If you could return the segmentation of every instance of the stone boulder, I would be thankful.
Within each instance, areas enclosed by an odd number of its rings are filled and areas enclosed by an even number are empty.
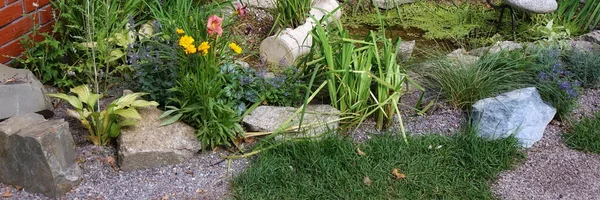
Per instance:
[[[600,30],[595,30],[591,32],[583,35],[578,38],[581,40],[591,42],[596,44],[600,44]]]
[[[411,41],[404,41],[399,44],[397,51],[397,61],[409,61],[412,56],[416,43],[415,39]]]
[[[447,55],[448,58],[458,64],[467,65],[472,65],[476,63],[479,59],[479,57],[475,56],[469,55],[467,51],[461,48],[462,49],[457,49]]]
[[[79,184],[82,175],[82,171],[77,163],[73,138],[70,132],[68,123],[62,120],[52,120],[46,121],[41,115],[33,113],[29,113],[12,117],[0,123],[0,182],[5,184],[21,186],[26,190],[31,192],[40,193],[53,198],[57,198],[68,192]]]
[[[501,41],[503,42],[499,42],[494,45],[490,47],[488,51],[492,54],[501,52],[502,51],[512,51],[518,49],[523,49],[523,45],[520,44],[516,42],[510,41]]]
[[[41,112],[47,118],[51,117],[53,108],[50,100],[46,95],[45,87],[36,78],[31,71],[24,69],[16,69],[0,64],[0,120],[20,114],[24,114],[32,112]]]
[[[248,5],[250,7],[265,9],[270,9],[275,8],[275,4],[276,0],[242,0],[241,3],[242,1],[244,5]]]
[[[379,8],[384,9],[391,9],[403,4],[412,3],[416,1],[414,0],[373,0],[373,4]]]
[[[473,122],[477,129],[477,134],[485,138],[493,139],[509,137],[512,133],[518,139],[522,146],[528,148],[541,139],[545,129],[556,113],[556,109],[542,101],[540,95],[535,87],[530,87],[505,93],[498,96],[477,101],[473,106]]]
[[[195,129],[181,122],[176,122],[170,125],[164,126],[159,126],[162,122],[158,117],[164,112],[159,109],[150,107],[139,109],[139,114],[144,117],[137,126],[127,127],[122,129],[118,141],[119,146],[118,151],[118,161],[121,170],[126,171],[145,169],[168,165],[178,164],[184,162],[198,152],[202,148],[197,138]]]
[[[513,8],[526,12],[540,14],[550,13],[555,11],[556,10],[557,10],[558,5],[556,1],[554,0],[503,0],[504,2]]]
[[[328,105],[308,105],[302,123],[303,128],[294,135],[296,137],[309,137],[318,135],[329,131],[337,129],[340,111]],[[249,131],[264,132],[273,132],[296,112],[298,108],[290,107],[266,106],[259,106],[248,115],[243,118],[243,122]],[[300,113],[291,121],[290,126],[295,127],[299,125]],[[294,134],[289,133],[279,135],[276,139],[283,139],[283,135],[289,136]],[[315,125],[307,128],[310,125]]]
[[[596,51],[600,50],[600,45],[598,44],[587,41],[581,41],[573,40],[569,40],[568,43],[574,50],[585,51]]]

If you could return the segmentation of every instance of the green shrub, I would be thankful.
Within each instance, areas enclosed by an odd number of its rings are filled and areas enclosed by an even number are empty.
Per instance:
[[[572,129],[565,134],[562,135],[567,145],[572,148],[578,150],[600,154],[600,114],[596,114],[595,116],[591,117],[586,117],[573,125]]]
[[[136,91],[143,91],[149,93],[149,98],[160,103],[162,105],[166,105],[170,96],[169,90],[175,86],[178,76],[178,65],[179,59],[186,59],[180,56],[177,52],[179,49],[173,46],[174,41],[166,40],[157,36],[153,36],[153,37],[134,43],[127,53],[128,61],[135,71],[132,81]],[[157,29],[156,32],[159,33],[161,29]],[[160,27],[157,22],[156,27]]]
[[[582,83],[583,87],[590,88],[596,88],[600,86],[600,60],[599,53],[591,50],[587,51],[575,49],[566,53],[566,63],[568,66],[568,70],[572,73],[573,79],[578,81]]]
[[[541,47],[543,48],[532,49],[532,57],[534,57],[534,62],[529,69],[530,73],[533,78],[533,82],[530,83],[537,87],[541,97],[544,101],[548,102],[557,109],[557,116],[562,119],[567,118],[572,110],[577,106],[577,99],[580,82],[572,80],[572,74],[561,60],[561,53],[559,49]]]

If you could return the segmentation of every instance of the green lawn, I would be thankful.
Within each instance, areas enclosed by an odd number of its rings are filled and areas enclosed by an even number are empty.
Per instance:
[[[330,137],[317,142],[298,142],[285,144],[261,154],[255,159],[247,170],[232,181],[232,189],[235,199],[492,199],[494,196],[488,185],[500,171],[508,169],[516,162],[523,158],[523,154],[517,146],[517,139],[509,138],[490,142],[479,138],[470,133],[463,133],[458,136],[448,137],[435,135],[410,137],[408,144],[404,143],[401,137],[388,135],[376,137],[358,146],[366,155],[362,156],[357,154],[357,146],[350,138]],[[399,169],[399,173],[406,174],[405,178],[397,179],[392,173],[393,169]],[[364,184],[365,175],[369,177],[371,184]]]

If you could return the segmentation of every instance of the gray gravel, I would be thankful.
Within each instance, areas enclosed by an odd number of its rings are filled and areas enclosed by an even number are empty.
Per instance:
[[[600,155],[591,153],[586,153],[570,149],[565,145],[561,136],[569,126],[553,121],[546,129],[542,140],[538,142],[531,148],[527,150],[527,159],[521,164],[517,166],[513,170],[504,172],[499,176],[497,183],[493,184],[493,188],[497,196],[504,199],[600,199]],[[575,110],[572,115],[576,120],[580,119],[584,116],[588,116],[598,111],[600,90],[585,90],[579,100],[580,107]]]
[[[79,186],[60,199],[222,199],[227,197],[229,178],[243,170],[249,163],[244,159],[232,160],[229,172],[227,161],[211,166],[221,160],[219,155],[224,152],[209,152],[200,154],[181,164],[145,170],[140,170],[131,172],[115,171],[107,160],[108,156],[114,156],[114,150],[108,148],[85,146],[77,149],[83,172],[83,180]],[[3,193],[7,190],[11,190],[13,197],[4,199],[50,199],[40,195],[29,193],[25,190],[19,191],[12,187],[0,184],[0,192]]]
[[[228,180],[245,169],[248,164],[248,159],[241,159],[233,160],[229,166],[227,161],[222,162],[221,155],[229,155],[227,151],[220,149],[214,152],[204,152],[196,155],[187,161],[177,165],[129,172],[115,171],[109,160],[116,159],[116,150],[115,146],[103,147],[95,146],[85,137],[88,133],[78,120],[66,115],[65,110],[71,106],[64,102],[56,108],[54,119],[62,118],[69,122],[70,127],[76,146],[76,154],[83,173],[81,184],[60,199],[113,199],[117,200],[132,199],[226,199],[228,194]],[[14,187],[6,185],[0,183],[0,196],[8,190],[12,193],[12,197],[3,199],[50,199],[42,195],[30,193],[25,190],[19,191]],[[103,107],[112,101],[115,97],[104,98],[100,103]],[[114,95],[119,94],[122,88],[116,88],[109,93]],[[50,88],[50,92],[57,92]]]

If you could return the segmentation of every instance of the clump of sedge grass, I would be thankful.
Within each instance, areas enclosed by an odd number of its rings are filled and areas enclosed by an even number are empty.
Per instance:
[[[358,146],[365,155],[361,156],[357,152],[357,146],[350,138],[330,137],[317,142],[291,142],[262,153],[251,165],[248,169],[232,181],[232,188],[235,199],[489,199],[494,197],[488,185],[489,181],[495,178],[500,171],[508,169],[523,156],[517,145],[517,140],[512,137],[493,141],[488,141],[474,135],[472,130],[468,130],[463,133],[452,137],[433,135],[410,137],[407,144],[401,137],[390,135],[378,136],[367,142]],[[398,178],[393,173],[394,168],[399,173],[404,174],[405,178]],[[369,177],[370,181],[364,181],[365,177]]]
[[[587,117],[578,122],[574,124],[571,130],[567,133],[562,135],[567,145],[572,148],[578,150],[600,154],[600,114],[596,114],[595,116],[591,117]]]
[[[425,86],[434,91],[439,91],[442,95],[452,106],[465,110],[469,110],[471,105],[478,100],[489,97],[515,89],[525,87],[530,78],[527,72],[523,71],[528,62],[522,55],[522,53],[516,52],[508,52],[484,55],[475,64],[468,64],[452,61],[446,58],[435,60],[427,63],[421,72],[425,78]]]

